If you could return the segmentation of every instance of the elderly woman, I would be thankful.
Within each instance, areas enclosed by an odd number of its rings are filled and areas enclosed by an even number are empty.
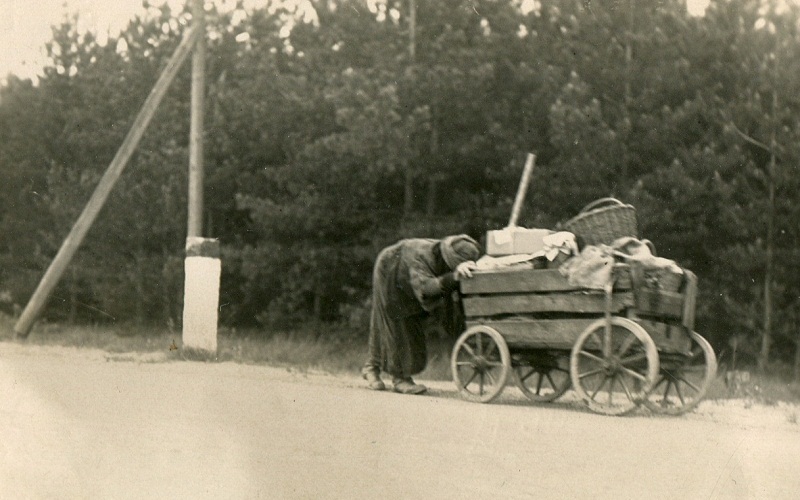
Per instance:
[[[361,372],[371,389],[384,390],[385,385],[380,376],[381,370],[393,376],[393,390],[405,394],[420,394],[428,390],[425,386],[414,382],[411,376],[422,371],[428,363],[424,329],[425,320],[433,310],[444,304],[461,279],[471,277],[475,266],[475,261],[480,255],[480,247],[473,238],[462,234],[438,240],[430,239],[404,239],[382,250],[375,263],[373,275],[373,297],[369,339],[369,357]]]

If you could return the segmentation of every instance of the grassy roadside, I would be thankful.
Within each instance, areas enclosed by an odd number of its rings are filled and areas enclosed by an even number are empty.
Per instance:
[[[288,367],[302,371],[319,371],[334,374],[358,375],[366,357],[366,332],[353,332],[344,326],[318,325],[309,325],[291,331],[235,330],[221,328],[218,333],[218,349],[215,361]],[[23,342],[27,344],[97,349],[111,353],[164,353],[167,359],[181,360],[182,336],[180,330],[130,325],[112,325],[94,326],[39,323],[25,340],[18,340],[13,330],[14,319],[6,315],[0,315],[0,342]],[[429,347],[429,365],[418,378],[440,380],[449,380],[449,353],[452,343],[439,340]]]
[[[288,331],[238,330],[220,329],[218,337],[218,352],[215,361],[288,367],[301,371],[318,371],[334,374],[358,375],[366,355],[366,333],[353,331],[343,326],[321,325],[307,325],[299,329]],[[0,314],[0,342],[24,342],[31,345],[40,345],[98,349],[111,353],[164,353],[167,359],[181,360],[181,332],[165,328],[139,327],[133,325],[77,326],[58,324],[37,324],[26,340],[18,340],[13,332],[14,318]],[[740,398],[750,403],[773,405],[780,403],[800,403],[800,384],[777,375],[762,377],[753,375],[749,383],[734,394],[724,383],[724,376],[720,373],[709,389],[706,400]],[[430,342],[428,367],[417,378],[428,380],[450,380],[449,357],[453,341],[443,339]]]

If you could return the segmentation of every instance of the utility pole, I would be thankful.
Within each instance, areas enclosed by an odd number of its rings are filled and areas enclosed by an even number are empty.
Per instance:
[[[201,33],[195,44],[192,62],[189,171],[187,237],[186,242],[183,322],[182,340],[184,353],[205,360],[216,355],[219,293],[221,270],[219,243],[215,238],[203,238],[204,140],[205,79],[206,39],[204,0],[192,0],[192,23]]]
[[[205,72],[206,46],[204,0],[192,0],[192,22],[199,28],[201,36],[197,39],[194,49],[192,60],[190,137],[189,166],[188,219],[187,237],[202,237],[203,220],[204,142],[203,138],[204,130]]]

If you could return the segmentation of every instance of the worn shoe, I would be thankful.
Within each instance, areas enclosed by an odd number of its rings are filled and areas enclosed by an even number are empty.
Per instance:
[[[375,370],[366,370],[361,373],[363,377],[368,383],[368,387],[373,390],[385,390],[386,388],[385,384],[381,379],[379,373]]]
[[[404,378],[395,377],[393,380],[393,391],[403,394],[415,394],[413,395],[421,394],[427,391],[427,387],[423,385],[415,383],[410,377]]]

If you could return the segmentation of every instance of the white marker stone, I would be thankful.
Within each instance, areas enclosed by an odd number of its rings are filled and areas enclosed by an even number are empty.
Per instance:
[[[194,237],[188,237],[186,244],[184,304],[183,315],[183,348],[188,351],[192,351],[198,354],[217,355],[217,337],[219,293],[221,270],[219,243],[217,239]]]

